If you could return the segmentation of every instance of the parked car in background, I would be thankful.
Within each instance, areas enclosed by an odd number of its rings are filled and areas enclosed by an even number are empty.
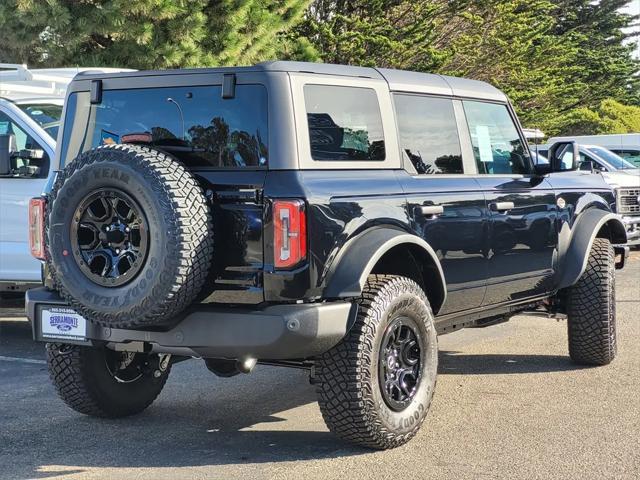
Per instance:
[[[640,168],[640,133],[632,134],[603,135],[564,137],[553,137],[548,140],[549,144],[561,141],[575,141],[580,144],[589,144],[604,147],[635,165],[636,168]]]
[[[579,169],[585,171],[592,171],[602,174],[605,180],[616,192],[617,211],[623,218],[623,222],[627,230],[628,245],[635,246],[640,245],[640,169],[625,159],[605,148],[595,145],[578,145],[580,161]],[[537,163],[547,165],[548,161],[545,156],[549,150],[549,145],[532,146],[532,158],[536,159],[536,150],[538,154]]]
[[[28,243],[27,211],[29,199],[40,194],[51,175],[50,162],[54,154],[57,135],[67,86],[76,75],[87,70],[104,73],[122,71],[122,69],[96,68],[28,69],[25,65],[9,64],[0,64],[0,155],[0,254],[0,292],[14,291],[19,292],[41,283],[41,266],[30,254]]]

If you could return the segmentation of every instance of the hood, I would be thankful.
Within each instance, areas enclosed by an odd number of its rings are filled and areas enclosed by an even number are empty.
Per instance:
[[[623,171],[618,171],[614,172],[610,172],[602,173],[603,177],[608,184],[613,187],[635,187],[640,188],[640,174],[627,173],[623,173]],[[631,170],[628,172],[637,172],[640,170]]]

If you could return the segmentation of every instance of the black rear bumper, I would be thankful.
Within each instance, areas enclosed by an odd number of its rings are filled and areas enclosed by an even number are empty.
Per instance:
[[[40,315],[43,309],[49,307],[66,307],[67,303],[55,293],[45,288],[37,288],[27,292],[26,299],[27,314],[32,324],[34,340],[38,341],[88,345],[105,345],[118,350],[143,351],[209,358],[227,358],[232,359],[249,357],[264,360],[299,359],[309,358],[323,353],[339,342],[345,335],[355,314],[355,305],[349,302],[334,302],[318,304],[288,304],[267,306],[261,309],[239,308],[227,308],[205,305],[199,305],[185,314],[183,319],[175,328],[165,331],[136,330],[108,328],[87,322],[86,338],[77,340],[45,338],[41,331]]]

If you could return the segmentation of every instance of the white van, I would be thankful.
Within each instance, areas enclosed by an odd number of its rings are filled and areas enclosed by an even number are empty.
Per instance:
[[[595,135],[588,136],[558,137],[553,137],[548,140],[549,145],[561,141],[575,141],[580,144],[587,144],[601,146],[606,148],[619,155],[629,161],[633,163],[640,168],[640,133],[635,133],[631,134]]]
[[[29,198],[40,195],[53,173],[49,167],[54,154],[57,134],[67,86],[76,75],[84,71],[101,72],[116,72],[124,69],[98,68],[29,69],[25,65],[9,64],[0,64],[0,293],[10,291],[23,291],[41,283],[41,264],[31,256],[28,243],[27,216]]]

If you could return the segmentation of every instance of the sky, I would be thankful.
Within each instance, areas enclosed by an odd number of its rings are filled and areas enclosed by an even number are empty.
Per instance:
[[[623,9],[624,12],[629,13],[633,15],[640,15],[640,0],[631,0],[629,5]],[[640,59],[640,36],[633,40],[636,45],[636,57]],[[640,20],[638,20],[638,25],[634,26],[632,31],[640,32]]]

